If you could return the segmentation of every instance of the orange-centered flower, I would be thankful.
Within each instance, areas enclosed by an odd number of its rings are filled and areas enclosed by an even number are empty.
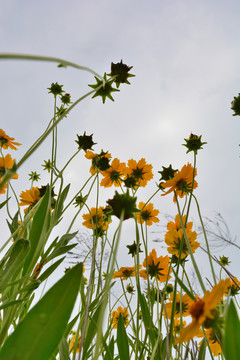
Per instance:
[[[164,183],[160,183],[163,188],[171,188],[165,193],[161,195],[164,196],[174,191],[175,191],[176,195],[182,198],[187,194],[191,192],[191,190],[196,188],[198,185],[195,179],[193,184],[193,171],[194,169],[191,164],[187,163],[189,164],[183,166],[181,170],[182,171],[177,171],[172,179],[168,180]],[[195,178],[197,174],[197,169],[195,169],[194,176]],[[174,202],[176,202],[176,198],[174,194],[174,199],[173,197]]]
[[[146,267],[146,270],[142,270],[139,272],[140,276],[144,278],[146,280],[148,275],[152,278],[156,278],[158,281],[165,282],[167,279],[168,271],[170,275],[169,268],[169,258],[170,257],[166,256],[165,257],[161,256],[157,258],[156,250],[154,249],[153,249],[144,261],[142,266]],[[168,280],[172,277],[169,275]]]
[[[90,170],[90,172],[93,176],[99,169],[99,171],[103,170],[103,165],[105,165],[106,166],[104,170],[108,168],[108,162],[111,157],[111,154],[107,152],[106,153],[102,151],[101,152],[100,154],[96,154],[93,152],[89,150],[88,150],[85,155],[86,158],[92,161],[92,164]]]
[[[110,187],[113,185],[117,187],[119,187],[122,181],[122,175],[123,177],[126,173],[126,164],[124,163],[120,163],[119,159],[115,158],[112,162],[110,168],[105,171],[101,172],[101,173],[104,177],[101,182],[100,185],[106,187]]]
[[[128,324],[129,320],[128,321],[129,314],[127,308],[122,308],[120,305],[117,309],[117,311],[114,311],[111,313],[112,317],[111,319],[113,328],[117,329],[118,319],[119,321],[119,316],[121,313],[123,320],[125,327]]]
[[[187,327],[183,328],[179,337],[175,341],[175,345],[182,342],[186,342],[190,341],[193,337],[198,335],[201,326],[203,326],[206,321],[210,322],[214,320],[214,315],[216,306],[218,305],[230,284],[230,280],[229,278],[225,280],[221,280],[218,284],[213,287],[211,292],[207,290],[202,298],[198,299],[190,306],[189,312],[192,317],[192,321]]]
[[[159,214],[159,210],[154,209],[152,203],[150,203],[145,206],[145,204],[144,202],[140,202],[138,206],[138,208],[142,211],[138,213],[137,214],[137,219],[138,223],[142,224],[145,222],[149,226],[153,224],[153,222],[156,223],[160,221],[156,216]]]
[[[137,161],[132,159],[128,160],[128,166],[126,170],[128,176],[133,178],[136,182],[136,188],[139,187],[144,187],[148,184],[146,183],[153,178],[152,168],[152,164],[147,164],[145,159],[143,157],[142,159],[137,162]]]
[[[12,141],[16,139],[9,137],[1,128],[0,130],[0,147],[2,147],[4,149],[8,149],[9,146],[12,150],[17,150],[17,147],[16,149],[15,145],[17,146],[21,145],[20,143]]]

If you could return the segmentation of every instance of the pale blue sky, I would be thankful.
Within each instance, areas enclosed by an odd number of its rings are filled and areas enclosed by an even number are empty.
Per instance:
[[[187,161],[192,162],[192,156],[185,154],[185,148],[181,145],[191,132],[200,135],[208,143],[198,155],[198,178],[199,187],[196,193],[204,215],[213,216],[215,211],[220,212],[226,220],[233,234],[239,236],[239,197],[240,127],[239,118],[231,116],[230,102],[240,91],[240,2],[236,0],[224,1],[157,0],[89,1],[32,1],[2,0],[0,4],[0,52],[26,53],[60,57],[92,68],[99,73],[110,72],[110,63],[122,61],[133,68],[131,72],[137,76],[131,79],[131,85],[121,86],[121,92],[114,94],[115,102],[107,101],[104,106],[99,98],[85,100],[59,127],[59,150],[61,155],[59,161],[60,168],[76,149],[76,133],[94,133],[94,141],[98,143],[95,150],[108,150],[122,161],[144,157],[154,166],[154,178],[147,191],[142,191],[138,201],[145,201],[155,189],[155,183],[159,178],[157,171],[171,163],[176,168],[181,168]],[[52,100],[46,89],[53,82],[59,82],[74,100],[89,90],[87,85],[95,82],[93,75],[73,69],[58,69],[55,64],[26,62],[0,61],[1,128],[24,145],[14,154],[18,159],[43,131],[52,115],[53,105]],[[39,154],[34,155],[19,172],[19,181],[15,182],[18,193],[28,188],[25,181],[30,170],[41,171],[42,160],[50,158],[49,142],[45,142]],[[72,189],[77,189],[82,173],[88,171],[88,162],[84,160],[75,160],[75,168],[66,176],[73,184]],[[161,213],[176,213],[170,197],[155,197],[154,203]],[[230,249],[236,266],[238,257],[235,251]],[[110,191],[103,198],[111,196]],[[65,231],[68,225],[62,225]]]

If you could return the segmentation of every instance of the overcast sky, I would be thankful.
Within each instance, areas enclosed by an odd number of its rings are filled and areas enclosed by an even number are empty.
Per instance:
[[[133,68],[130,72],[137,76],[130,79],[131,85],[122,85],[119,93],[113,94],[115,102],[107,100],[104,106],[100,98],[88,99],[78,106],[59,126],[59,167],[63,166],[67,160],[76,149],[76,134],[93,133],[97,151],[103,149],[126,162],[131,158],[138,160],[143,157],[154,166],[154,178],[146,189],[140,193],[138,201],[146,201],[155,189],[155,181],[159,180],[158,171],[170,164],[175,168],[181,168],[185,163],[193,161],[191,155],[186,155],[185,148],[181,145],[191,132],[200,136],[208,143],[199,154],[197,166],[199,187],[196,191],[203,214],[212,217],[217,210],[225,218],[233,235],[239,236],[239,231],[240,125],[239,118],[232,116],[230,101],[240,92],[240,2],[236,0],[187,0],[106,0],[66,1],[0,0],[0,52],[35,54],[58,57],[89,67],[101,74],[110,72],[111,62],[122,61]],[[44,130],[53,114],[53,100],[46,89],[53,82],[60,82],[75,100],[89,90],[88,84],[95,84],[95,79],[91,74],[70,68],[62,69],[51,63],[0,60],[0,74],[1,128],[23,145],[13,154],[18,160]],[[17,193],[29,188],[27,181],[29,171],[42,172],[41,164],[50,157],[50,140],[19,170],[19,180],[14,182]],[[66,181],[71,181],[73,193],[88,175],[89,162],[81,157],[74,162],[74,168],[68,172]],[[164,197],[157,196],[153,201],[162,214],[171,213],[174,217],[176,212],[171,195]],[[230,253],[236,270],[238,255],[232,247]],[[103,199],[113,195],[114,189],[108,192],[103,189]],[[1,219],[1,228],[6,232],[5,219]],[[64,232],[68,226],[67,222],[61,225]],[[81,218],[74,231],[81,226]]]

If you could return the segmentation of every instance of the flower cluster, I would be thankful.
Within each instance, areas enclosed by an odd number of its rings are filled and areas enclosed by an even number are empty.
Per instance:
[[[1,194],[5,193],[7,186],[6,184],[2,186],[1,185],[1,180],[2,178],[5,174],[7,170],[11,170],[14,174],[10,177],[13,179],[18,179],[18,173],[17,175],[13,169],[14,169],[15,159],[12,159],[12,156],[8,153],[5,157],[2,152],[3,148],[5,150],[9,148],[13,150],[17,150],[16,146],[20,146],[21,144],[17,142],[13,141],[16,139],[9,137],[1,128],[0,130],[0,149],[1,153],[0,162],[0,194]]]

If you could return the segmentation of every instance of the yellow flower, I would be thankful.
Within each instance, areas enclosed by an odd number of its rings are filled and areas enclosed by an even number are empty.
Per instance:
[[[143,157],[142,159],[138,161],[138,162],[132,159],[128,160],[128,166],[126,170],[127,175],[126,179],[128,177],[132,178],[136,181],[136,185],[135,188],[140,187],[144,187],[148,184],[146,183],[153,178],[152,168],[152,164],[147,164],[145,159]]]
[[[125,326],[129,323],[128,316],[129,318],[129,314],[127,308],[122,308],[120,305],[117,309],[117,311],[114,311],[111,313],[112,317],[111,319],[113,328],[117,329],[118,319],[119,321],[119,316],[121,313],[123,320]]]
[[[6,169],[11,169],[14,164],[15,160],[14,158],[13,160],[10,154],[8,154],[4,157],[0,157],[0,180],[5,173]],[[12,177],[12,179],[18,179],[18,174],[14,174]]]
[[[12,141],[16,139],[9,137],[1,128],[0,131],[0,147],[2,147],[4,149],[8,149],[9,146],[12,150],[17,150],[17,147],[16,149],[15,145],[18,146],[22,144]]]
[[[113,279],[118,278],[120,278],[121,276],[122,280],[124,280],[128,279],[130,277],[135,277],[135,266],[131,267],[121,267],[118,272],[117,270],[113,275]],[[141,265],[138,267],[141,268]]]
[[[182,342],[186,342],[190,341],[193,337],[198,335],[201,326],[204,326],[205,322],[208,321],[208,328],[210,324],[214,322],[214,315],[216,306],[218,305],[230,284],[230,280],[229,278],[225,280],[221,280],[218,284],[213,287],[211,293],[210,291],[206,291],[202,299],[196,299],[190,307],[189,312],[192,317],[192,321],[187,327],[183,328],[179,337],[175,341],[175,345]]]
[[[179,214],[178,213],[175,217],[175,223],[171,221],[167,224],[167,229],[170,230],[174,230],[172,229],[178,230],[182,227],[181,226]],[[182,216],[182,219],[183,223],[185,226],[186,230],[191,230],[193,225],[193,222],[189,222],[186,224],[185,225],[186,220],[186,215]]]
[[[180,333],[181,329],[186,325],[186,321],[182,321],[182,324],[180,320],[181,319],[174,318],[174,320],[173,331],[175,336]]]
[[[110,157],[111,159],[111,155],[110,153],[101,151],[101,153],[100,154],[96,154],[89,150],[88,150],[85,155],[85,156],[87,159],[92,160],[92,165],[90,169],[90,172],[93,176],[97,171],[97,170],[101,171],[106,170],[109,168],[109,164],[108,164]]]
[[[181,170],[182,171],[177,171],[172,179],[168,180],[164,183],[160,183],[163,188],[171,188],[165,193],[161,195],[164,196],[174,191],[176,192],[176,196],[178,196],[182,198],[192,190],[193,172],[194,169],[191,164],[187,163],[189,164],[183,166]],[[195,189],[198,185],[196,181],[194,179],[193,189]],[[197,173],[197,169],[195,169],[194,177],[196,177]],[[176,202],[176,198],[174,194],[173,201]]]
[[[189,311],[190,307],[194,301],[186,294],[183,295],[183,294],[177,293],[176,296],[176,301],[175,318],[180,318],[180,316],[184,317],[189,316]],[[172,292],[169,299],[170,301],[165,303],[166,311],[169,319],[171,319],[172,310],[173,302],[173,294]]]
[[[210,329],[206,329],[205,331],[207,339],[208,339],[209,344],[211,351],[214,356],[217,356],[222,353],[222,350],[217,338],[214,332]],[[199,348],[201,344],[203,340],[199,343]],[[201,335],[204,336],[204,335],[205,334]]]
[[[76,334],[77,333],[73,332],[72,331],[73,335],[68,341],[69,345],[69,350],[70,352],[74,352],[74,347],[76,340]],[[76,353],[79,353],[81,341],[81,336],[79,333],[78,338],[78,344],[77,348]]]
[[[229,281],[231,281],[229,286],[226,292],[226,296],[228,294],[229,288],[230,290],[230,295],[233,296],[237,295],[239,293],[240,289],[240,281],[235,277],[234,277]]]
[[[109,168],[105,171],[101,172],[101,173],[104,177],[101,181],[100,185],[106,187],[110,187],[113,185],[117,186],[118,188],[123,180],[120,178],[125,175],[126,171],[126,164],[124,163],[120,163],[119,159],[115,158],[112,162],[110,168]]]
[[[146,262],[146,257],[143,263],[143,266],[147,268],[149,270],[142,270],[139,272],[140,276],[144,278],[146,281],[148,275],[152,278],[151,279],[155,277],[158,281],[165,282],[165,280],[166,282],[168,271],[170,275],[169,268],[169,258],[170,257],[166,256],[165,257],[161,256],[157,258],[156,250],[154,248],[148,256],[147,255],[147,260]],[[169,275],[168,280],[172,277]]]
[[[110,221],[108,219],[104,212],[104,208],[102,207],[100,207],[97,209],[93,207],[93,208],[90,209],[90,213],[86,214],[83,214],[83,219],[85,220],[83,223],[84,226],[90,229],[94,229],[95,230],[101,228],[99,229],[105,230],[107,229]]]
[[[21,206],[25,206],[28,205],[28,209],[27,207],[24,211],[25,212],[29,209],[30,209],[39,201],[40,197],[40,193],[38,187],[32,187],[31,189],[24,191],[21,192],[20,197],[21,202],[17,205]]]
[[[167,250],[169,254],[174,255],[179,258],[179,252],[182,247],[181,258],[182,259],[184,259],[189,253],[185,238],[183,233],[183,229],[181,227],[179,230],[173,229],[168,231],[165,235],[165,241],[168,246]],[[195,231],[187,230],[186,231],[187,235],[193,254],[200,245],[201,244],[199,242],[195,241],[197,237],[197,233]]]
[[[4,194],[6,192],[7,184],[5,184],[0,190],[0,194]],[[1,186],[1,182],[0,180],[0,184]]]
[[[142,211],[138,213],[137,214],[137,219],[138,223],[143,224],[141,223],[146,222],[146,225],[150,225],[149,226],[153,224],[153,222],[155,223],[159,222],[159,220],[156,216],[159,214],[159,210],[154,209],[152,203],[150,203],[145,206],[145,204],[144,202],[140,202],[138,206],[138,208]]]

